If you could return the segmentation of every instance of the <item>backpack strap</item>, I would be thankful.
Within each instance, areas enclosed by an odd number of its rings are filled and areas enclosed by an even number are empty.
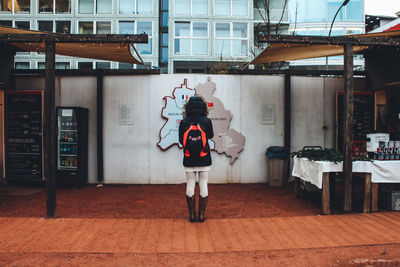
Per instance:
[[[183,143],[184,149],[186,146],[187,139],[188,133],[192,130],[198,130],[201,132],[203,147],[202,151],[200,153],[200,157],[203,157],[207,155],[207,152],[203,152],[205,151],[207,141],[205,132],[203,130],[200,126],[199,124],[195,125],[190,125],[190,127],[184,132],[183,139]],[[190,154],[188,150],[186,148],[185,151],[185,155],[186,157],[190,157]]]

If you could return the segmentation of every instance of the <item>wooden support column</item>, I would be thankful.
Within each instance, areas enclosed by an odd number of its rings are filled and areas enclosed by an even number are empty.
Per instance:
[[[353,44],[345,44],[344,47],[344,112],[345,116],[344,137],[344,158],[343,167],[345,183],[344,206],[344,211],[351,211],[352,205],[352,165],[353,143],[353,96],[354,87],[353,82]]]
[[[46,58],[45,80],[44,101],[44,118],[43,129],[44,165],[46,181],[47,197],[47,217],[56,217],[56,178],[55,174],[56,166],[56,131],[55,127],[56,125],[55,120],[56,116],[55,111],[55,44],[54,40],[45,40],[46,52],[45,51]]]
[[[363,208],[363,213],[370,212],[371,208],[371,173],[365,173],[364,177],[365,177],[364,193]]]
[[[104,178],[103,159],[103,71],[100,69],[97,74],[97,162],[98,176],[98,180],[99,182],[103,182]]]
[[[378,211],[378,183],[372,183],[372,188],[371,192],[372,196],[371,205],[371,211],[374,212]]]
[[[291,76],[288,72],[285,75],[285,82],[284,105],[284,146],[288,148],[290,151],[291,141]]]
[[[331,213],[330,204],[330,184],[329,173],[323,173],[322,184],[322,191],[321,198],[322,196],[321,207],[322,211],[320,212],[324,215],[328,215]]]

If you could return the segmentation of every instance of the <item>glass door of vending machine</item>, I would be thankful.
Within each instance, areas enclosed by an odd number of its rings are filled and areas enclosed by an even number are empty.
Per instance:
[[[88,175],[88,110],[80,107],[57,107],[57,171],[56,169],[58,185],[75,186],[82,186],[87,183]]]
[[[73,109],[58,109],[58,136],[57,141],[58,147],[57,170],[77,171],[78,165],[78,128],[76,114]]]

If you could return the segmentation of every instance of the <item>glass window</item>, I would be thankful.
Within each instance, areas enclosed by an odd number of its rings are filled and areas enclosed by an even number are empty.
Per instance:
[[[40,69],[45,69],[45,62],[38,62],[37,68]]]
[[[78,62],[78,69],[93,69],[93,62]]]
[[[94,0],[79,0],[79,13],[82,14],[93,14],[94,12]]]
[[[168,27],[168,12],[162,12],[162,26],[164,27]]]
[[[152,0],[137,0],[137,14],[152,14]]]
[[[14,12],[30,12],[30,0],[15,0],[14,5]]]
[[[96,25],[96,33],[99,34],[110,34],[111,32],[111,22],[97,22]]]
[[[93,34],[93,22],[79,22],[79,31],[78,29],[79,34]]]
[[[346,6],[346,20],[351,21],[358,21],[362,22],[363,20],[363,0],[351,0]]]
[[[216,37],[230,37],[230,23],[216,23]]]
[[[110,0],[97,0],[96,11],[99,14],[111,14],[112,12],[112,1]]]
[[[247,16],[248,14],[248,1],[246,0],[232,0],[232,15],[235,16]]]
[[[71,33],[71,22],[69,21],[57,21],[55,22],[56,24],[56,32],[59,33]]]
[[[333,19],[336,13],[342,4],[342,0],[327,0],[327,13],[328,21],[332,22]],[[344,11],[343,7],[338,14],[335,20],[336,21],[343,21],[343,9]]]
[[[119,24],[119,33],[122,34],[134,34],[134,28],[135,22],[133,21],[120,21]]]
[[[161,63],[168,63],[168,49],[167,47],[163,47],[162,49],[161,47]]]
[[[208,13],[208,0],[192,0],[192,14],[195,15],[207,15]]]
[[[28,29],[29,31],[30,27],[30,22],[28,21],[15,21],[15,27],[17,28],[24,29]]]
[[[0,0],[1,10],[2,11],[7,11],[12,12],[12,0]]]
[[[29,62],[15,62],[15,69],[29,69],[30,65]]]
[[[245,23],[234,23],[233,26],[233,37],[236,38],[247,38],[247,24]]]
[[[190,53],[190,39],[175,39],[175,54],[180,55],[189,55]]]
[[[163,10],[167,10],[170,8],[168,7],[169,1],[167,0],[162,0],[162,5],[161,3],[162,9]]]
[[[109,62],[96,62],[96,69],[110,69],[111,67],[111,63]]]
[[[71,13],[71,0],[56,0],[56,13]]]
[[[215,0],[215,14],[218,15],[225,16],[229,16],[230,14],[231,8],[230,4],[230,0]]]
[[[135,4],[133,0],[120,0],[119,3],[119,13],[124,14],[134,14],[134,4]]]
[[[55,68],[58,69],[62,69],[67,70],[65,69],[70,69],[70,63],[68,62],[56,62],[55,64]]]
[[[208,53],[208,39],[193,39],[192,42],[192,55],[207,55]]]
[[[233,40],[233,49],[232,47],[233,56],[247,56],[248,46],[248,41],[246,40]]]
[[[231,54],[230,51],[230,40],[215,40],[215,54],[219,56],[227,56]]]
[[[51,12],[52,14],[53,10],[53,0],[39,0],[39,6],[38,4],[39,13],[47,13]]]
[[[124,63],[120,62],[119,65],[119,69],[133,69],[134,65],[129,63]]]
[[[199,22],[194,22],[193,25],[193,37],[208,37],[208,27],[207,23]]]
[[[38,30],[40,31],[53,32],[53,21],[38,21]]]
[[[149,36],[152,36],[152,22],[150,21],[138,21],[137,24],[137,34],[145,33]]]
[[[175,0],[175,14],[180,15],[189,15],[190,13],[190,0]]]
[[[190,35],[190,23],[188,22],[179,22],[175,23],[175,36],[178,37],[189,37]]]
[[[1,20],[0,22],[0,26],[12,27],[12,21],[8,20]]]
[[[168,33],[162,33],[162,46],[168,46]]]
[[[307,5],[307,21],[326,21],[325,8],[325,1],[317,0],[308,0]]]
[[[152,54],[152,40],[153,39],[149,38],[147,43],[136,44],[136,47],[139,53],[142,54]]]

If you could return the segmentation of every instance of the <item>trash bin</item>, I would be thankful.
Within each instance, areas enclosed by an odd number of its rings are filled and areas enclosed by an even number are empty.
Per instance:
[[[281,187],[287,184],[288,178],[288,161],[290,154],[289,149],[285,147],[276,146],[272,146],[267,149],[266,154],[267,158],[268,178],[268,182],[269,186],[274,187]]]

